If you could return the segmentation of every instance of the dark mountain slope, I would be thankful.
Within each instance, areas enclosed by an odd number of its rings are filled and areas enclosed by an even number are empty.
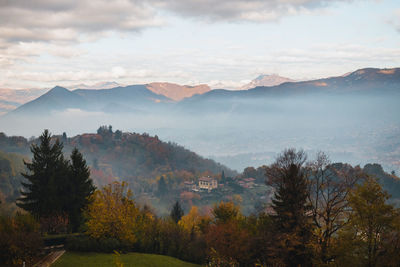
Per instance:
[[[282,84],[278,86],[270,87],[259,87],[249,90],[249,96],[253,96],[263,94],[269,94],[282,95],[289,94],[326,93],[328,92],[332,94],[335,93],[381,93],[383,92],[388,93],[395,92],[399,93],[400,89],[400,68],[386,69],[367,68],[358,70],[347,75],[336,77],[299,82],[290,82]]]
[[[170,101],[170,99],[162,95],[157,94],[147,89],[145,85],[132,85],[130,86],[122,87],[118,87],[110,89],[95,90],[83,89],[78,89],[73,92],[89,100],[93,103],[104,104],[104,103],[113,102],[124,104],[147,104]]]
[[[187,110],[193,113],[204,112],[228,112],[238,114],[242,114],[252,112],[261,113],[265,111],[279,111],[282,107],[289,108],[288,102],[302,101],[294,103],[297,105],[303,102],[312,105],[320,103],[327,103],[333,107],[343,103],[347,105],[351,105],[351,101],[356,100],[354,107],[358,105],[357,101],[365,101],[364,97],[373,97],[386,98],[390,100],[399,99],[400,95],[400,68],[392,69],[377,69],[369,68],[358,70],[345,76],[334,77],[323,79],[299,82],[287,82],[277,86],[265,87],[257,87],[252,89],[239,91],[215,90],[183,100],[179,103],[177,108],[180,112]],[[305,107],[298,107],[300,111]]]
[[[43,115],[48,114],[53,111],[63,111],[67,109],[76,109],[93,111],[116,112],[138,112],[139,110],[154,109],[166,104],[171,101],[167,97],[153,93],[142,85],[133,85],[135,86],[119,87],[108,89],[96,90],[80,89],[73,91],[57,86],[38,98],[21,106],[8,114],[13,115]]]
[[[53,111],[61,111],[70,108],[81,108],[85,106],[87,102],[84,98],[69,90],[62,87],[57,86],[52,89],[46,93],[36,99],[25,104],[19,107],[15,110],[9,113],[11,115],[44,115],[49,113]]]

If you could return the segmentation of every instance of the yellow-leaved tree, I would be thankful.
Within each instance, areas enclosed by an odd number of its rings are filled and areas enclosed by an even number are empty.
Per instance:
[[[132,243],[136,241],[135,233],[139,211],[132,199],[132,191],[127,187],[127,183],[114,182],[102,188],[102,190],[96,190],[94,194],[90,197],[90,203],[87,208],[85,213],[87,217],[87,234],[94,238],[114,238],[123,241],[127,241]]]
[[[185,230],[188,232],[192,232],[193,231],[197,232],[200,230],[199,225],[202,218],[203,217],[199,214],[198,209],[196,206],[192,206],[192,207],[189,213],[181,218],[181,219],[178,224]]]

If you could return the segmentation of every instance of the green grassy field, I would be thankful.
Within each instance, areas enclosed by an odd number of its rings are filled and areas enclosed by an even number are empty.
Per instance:
[[[51,266],[53,267],[73,267],[77,266],[94,267],[102,267],[115,266],[115,260],[116,256],[114,254],[98,253],[83,253],[67,252]],[[185,262],[172,257],[165,256],[161,255],[150,254],[134,253],[127,253],[120,256],[121,261],[123,262],[124,266],[145,267],[149,266],[154,267],[162,266],[171,267],[199,267],[200,265]]]

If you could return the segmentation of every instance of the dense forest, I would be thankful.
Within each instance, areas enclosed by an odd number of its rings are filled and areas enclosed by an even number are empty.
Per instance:
[[[218,179],[226,187],[240,188],[241,192],[253,189],[243,182],[253,183],[262,179],[270,190],[263,192],[269,199],[248,215],[243,213],[241,195],[237,194],[228,201],[219,200],[207,209],[193,205],[186,212],[180,200],[169,206],[169,214],[160,217],[149,203],[139,203],[134,193],[127,182],[114,181],[96,189],[90,176],[90,170],[81,152],[75,148],[66,158],[63,143],[57,138],[53,139],[47,130],[39,138],[39,143],[32,143],[30,147],[33,156],[29,162],[24,161],[25,169],[22,175],[22,196],[15,201],[20,210],[14,214],[0,215],[0,265],[19,265],[23,262],[33,263],[38,259],[43,242],[49,244],[63,244],[68,251],[87,252],[126,253],[131,251],[169,255],[191,262],[214,266],[397,266],[400,261],[400,210],[382,184],[397,192],[399,178],[394,174],[386,174],[378,164],[370,164],[362,168],[340,163],[331,163],[326,154],[320,152],[315,159],[309,159],[303,150],[285,149],[276,159],[274,163],[257,168],[247,167],[242,174],[235,177],[227,177],[223,171]],[[162,175],[158,182],[159,198],[165,200],[167,181]],[[10,174],[14,171],[9,164],[4,164]]]
[[[178,199],[187,213],[193,204],[206,210],[220,201],[234,201],[241,206],[243,213],[247,215],[261,208],[270,201],[272,194],[271,187],[265,184],[266,165],[258,167],[247,167],[239,174],[218,163],[200,156],[176,144],[161,141],[157,136],[151,136],[147,134],[130,133],[113,130],[111,126],[100,126],[95,134],[85,134],[69,137],[65,134],[52,136],[52,141],[58,140],[63,143],[65,156],[69,155],[75,147],[81,151],[85,158],[90,169],[90,173],[95,185],[101,187],[115,181],[124,181],[128,183],[138,202],[151,204],[159,214],[167,215],[169,207]],[[19,195],[23,178],[20,173],[24,171],[23,159],[29,162],[31,154],[30,146],[39,142],[38,138],[27,139],[23,137],[10,136],[0,133],[0,199],[9,205],[9,209],[15,209],[14,202]],[[394,173],[390,174],[385,172],[379,164],[367,164],[362,168],[364,172],[378,178],[384,189],[388,191],[392,197],[390,201],[394,203],[400,202],[400,182]],[[205,176],[210,176],[218,181],[219,187],[211,192],[193,191],[190,186],[198,184],[198,179]],[[352,166],[342,163],[334,163],[335,169],[353,168]]]

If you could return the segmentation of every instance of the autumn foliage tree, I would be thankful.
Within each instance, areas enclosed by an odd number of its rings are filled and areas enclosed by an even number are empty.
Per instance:
[[[391,251],[390,247],[397,244],[398,246],[398,240],[389,238],[394,233],[398,235],[399,230],[398,228],[399,212],[395,209],[393,205],[388,204],[389,195],[374,178],[368,178],[363,183],[356,186],[349,196],[349,202],[351,209],[349,217],[349,222],[341,233],[340,238],[341,239],[340,256],[338,262],[343,265],[357,263],[361,266],[366,266],[371,267],[378,266],[382,266],[381,263],[393,257],[398,257],[398,251],[391,255],[389,252]],[[395,264],[386,266],[399,266]]]
[[[233,202],[221,202],[215,205],[212,211],[213,218],[213,224],[210,225],[207,230],[205,236],[208,248],[209,262],[209,266],[244,266],[252,263],[252,256],[250,242],[250,235],[244,224],[244,217],[240,211],[240,207],[235,205]]]
[[[348,197],[355,184],[363,178],[363,173],[357,168],[353,169],[346,165],[343,166],[339,169],[332,165],[326,154],[318,152],[316,160],[308,163],[309,175],[308,179],[309,201],[311,204],[311,214],[315,237],[314,252],[314,263],[319,265],[331,263],[337,256],[333,251],[333,246],[336,241],[337,233],[348,223],[347,212],[349,209]]]
[[[115,182],[106,186],[101,190],[96,190],[94,194],[90,197],[90,203],[86,209],[87,223],[86,221],[88,235],[96,239],[101,238],[114,238],[121,241],[126,241],[133,244],[136,240],[136,236],[135,233],[137,225],[137,216],[139,215],[139,211],[132,197],[132,193],[125,182]]]

